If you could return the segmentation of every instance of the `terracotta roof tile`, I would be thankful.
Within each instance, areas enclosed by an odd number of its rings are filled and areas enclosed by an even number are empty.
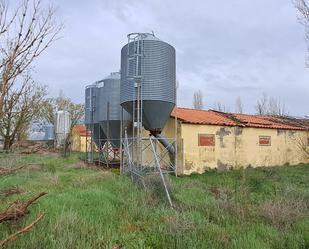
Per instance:
[[[224,126],[239,126],[243,127],[266,128],[275,129],[298,130],[309,130],[309,127],[306,125],[299,125],[303,123],[300,119],[293,119],[299,121],[289,122],[277,117],[242,114],[228,113],[220,112],[212,110],[200,110],[185,108],[175,108],[170,116],[176,117],[180,120],[186,123],[197,124],[219,125]]]
[[[171,115],[173,117],[177,116],[177,118],[184,122],[195,124],[203,124],[216,125],[220,125],[233,126],[237,124],[234,121],[227,118],[212,111],[200,110],[185,108],[174,108],[174,109]]]
[[[265,128],[281,129],[294,130],[302,130],[302,128],[298,126],[294,125],[287,124],[277,121],[279,120],[269,116],[245,115],[247,114],[235,114],[233,115],[248,127]]]
[[[86,126],[83,124],[78,124],[74,126],[73,129],[74,130],[79,133],[80,136],[86,136],[86,135],[90,136],[91,132],[89,130],[87,133]]]

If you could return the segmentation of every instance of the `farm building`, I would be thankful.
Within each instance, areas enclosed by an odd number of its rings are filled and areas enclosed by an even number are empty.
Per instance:
[[[186,108],[175,108],[173,111],[162,132],[166,138],[177,138],[177,171],[178,175],[196,173],[202,173],[211,168],[217,168],[221,170],[232,168],[247,167],[255,167],[307,163],[309,162],[309,120],[284,117],[264,116],[241,114],[227,113],[210,110],[198,110]],[[83,125],[76,125],[73,130],[73,142],[72,147],[74,151],[86,152],[86,127]],[[148,136],[149,131],[143,130],[144,137]],[[177,132],[175,128],[177,122]]]
[[[178,150],[177,163],[177,170],[179,174],[201,173],[210,168],[217,168],[221,170],[231,168],[268,166],[292,164],[309,163],[309,125],[308,120],[251,115],[226,113],[210,110],[209,111],[184,108],[175,108],[169,120],[163,130],[164,135],[171,138],[175,133],[175,117],[177,117],[177,146]]]
[[[89,130],[87,135],[86,126],[82,124],[78,124],[74,126],[72,132],[72,151],[86,152],[87,138],[89,138],[91,134],[90,135]]]

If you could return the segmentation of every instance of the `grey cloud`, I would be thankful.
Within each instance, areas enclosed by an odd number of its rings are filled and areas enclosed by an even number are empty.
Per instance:
[[[66,28],[63,33],[63,39],[54,44],[36,64],[37,79],[50,86],[52,94],[57,94],[60,88],[70,97],[77,101],[84,101],[84,86],[120,68],[120,49],[126,42],[126,34],[130,32],[148,32],[153,30],[157,36],[175,46],[177,53],[177,78],[180,83],[178,94],[178,105],[191,107],[193,90],[200,89],[204,92],[206,107],[212,108],[213,103],[219,100],[233,110],[237,96],[241,97],[247,112],[254,112],[255,101],[264,92],[282,98],[291,113],[301,115],[308,114],[309,70],[304,67],[306,50],[302,25],[298,23],[296,11],[293,7],[291,1],[273,0],[259,0],[253,1],[241,0],[227,1],[195,0],[191,1],[161,0],[154,1],[148,0],[140,1],[112,0],[72,1],[49,0],[59,6],[59,17],[64,20]]]

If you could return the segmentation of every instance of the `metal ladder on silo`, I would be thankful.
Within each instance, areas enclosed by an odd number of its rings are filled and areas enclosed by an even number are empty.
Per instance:
[[[142,123],[143,103],[142,98],[143,100],[142,93],[142,61],[143,51],[142,34],[138,33],[128,34],[127,59],[128,57],[127,66],[128,64],[127,72],[127,76],[130,77],[130,71],[131,59],[134,63],[135,68],[133,66],[134,71],[132,77],[134,84],[134,93],[133,100],[134,98],[132,109],[133,117],[133,128],[132,132],[133,140],[133,145],[136,149],[134,158],[136,159],[136,163],[139,170],[142,170],[143,166],[143,162],[142,145],[143,130]],[[131,49],[130,44],[133,44],[133,53],[130,53]]]

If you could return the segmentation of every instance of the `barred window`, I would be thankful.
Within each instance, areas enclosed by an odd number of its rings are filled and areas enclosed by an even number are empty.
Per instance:
[[[262,146],[271,146],[271,136],[259,136],[259,145]]]
[[[198,137],[198,145],[201,146],[215,146],[215,135],[213,134],[199,134]]]

